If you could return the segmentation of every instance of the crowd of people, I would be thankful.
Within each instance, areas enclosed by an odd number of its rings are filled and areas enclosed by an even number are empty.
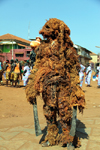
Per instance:
[[[40,37],[36,37],[36,41],[32,41],[30,44],[30,45],[32,49],[31,53],[30,54],[30,61],[28,60],[24,62],[24,66],[22,66],[22,65],[18,60],[18,59],[13,60],[12,58],[10,61],[8,60],[2,64],[2,62],[0,62],[0,85],[2,85],[3,81],[2,82],[2,77],[3,75],[6,81],[6,86],[8,86],[8,82],[10,81],[10,86],[15,87],[19,84],[19,79],[23,80],[23,86],[26,86],[29,80],[28,78],[34,65],[36,55],[34,51],[35,48],[39,45],[40,45],[41,39]],[[80,77],[80,87],[82,88],[83,83],[84,79],[84,75],[85,77],[85,84],[89,87],[91,87],[91,79],[94,79],[94,82],[97,78],[98,82],[98,86],[96,87],[100,88],[100,63],[97,64],[95,75],[92,76],[92,70],[90,62],[89,64],[88,62],[86,66],[85,66],[82,64],[80,64],[79,79]]]
[[[28,78],[34,65],[36,55],[34,51],[34,50],[40,43],[41,39],[40,37],[36,37],[36,41],[32,41],[30,44],[30,45],[32,49],[31,53],[30,54],[30,59],[24,62],[24,65],[22,65],[22,63],[17,60],[19,59],[12,60],[14,59],[8,60],[7,59],[4,63],[0,62],[0,82],[1,86],[3,82],[2,80],[3,75],[6,81],[6,86],[8,86],[8,82],[10,81],[10,86],[13,87],[18,87],[18,86],[20,79],[23,80],[23,86],[26,86],[29,80],[29,78]]]
[[[2,79],[4,75],[4,79],[6,80],[6,86],[8,86],[8,82],[10,82],[10,86],[13,87],[18,87],[19,81],[22,80],[23,80],[23,86],[26,86],[28,82],[28,78],[30,74],[32,68],[31,65],[30,61],[28,60],[24,62],[24,66],[22,66],[21,62],[18,61],[18,59],[13,60],[12,58],[9,62],[9,60],[6,60],[4,63],[0,62],[0,82],[1,86],[3,83],[3,79]]]
[[[96,71],[94,75],[92,77],[92,71],[91,64],[89,63],[87,63],[86,68],[84,65],[80,64],[81,69],[80,70],[79,74],[80,82],[80,86],[82,87],[84,79],[84,75],[85,77],[85,85],[86,83],[87,87],[91,87],[91,80],[92,78],[94,82],[95,81],[97,80],[97,84],[98,86],[96,87],[100,88],[100,65],[98,62],[97,64]]]
[[[0,64],[0,85],[4,84],[3,83],[2,77],[4,76],[4,77],[6,81],[6,86],[8,86],[8,82],[10,82],[10,86],[13,87],[18,87],[20,79],[21,80],[23,81],[23,86],[26,86],[28,82],[29,79],[28,78],[34,65],[35,59],[36,54],[35,54],[33,50],[32,49],[32,53],[31,51],[30,57],[32,61],[27,60],[27,61],[24,62],[24,67],[18,60],[18,59],[13,60],[12,58],[9,62],[9,60],[5,60],[7,61],[3,63],[1,61]],[[91,87],[91,79],[93,79],[93,81],[97,80],[97,87],[100,88],[100,65],[98,62],[95,74],[92,77],[92,73],[91,64],[89,63],[87,63],[87,66],[85,66],[81,64],[80,65],[79,77],[80,79],[80,87],[82,87],[84,79],[85,77],[85,85],[86,83],[87,87]],[[34,57],[34,62],[33,60]]]

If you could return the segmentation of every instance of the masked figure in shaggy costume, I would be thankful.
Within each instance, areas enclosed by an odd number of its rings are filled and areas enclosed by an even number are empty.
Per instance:
[[[43,36],[45,40],[43,40],[39,46],[35,49],[36,57],[36,61],[31,74],[30,77],[30,81],[28,85],[26,87],[26,94],[27,98],[30,103],[34,103],[35,97],[41,93],[42,93],[42,97],[44,102],[44,104],[43,108],[47,123],[47,134],[44,141],[43,146],[50,145],[55,145],[59,143],[60,141],[63,145],[69,143],[74,143],[75,139],[75,135],[74,137],[70,135],[71,123],[73,107],[78,105],[79,111],[79,112],[83,112],[83,110],[85,106],[85,98],[84,93],[81,88],[80,86],[79,75],[80,65],[78,60],[78,56],[73,46],[73,42],[71,40],[69,36],[70,34],[70,30],[66,24],[62,21],[55,18],[53,18],[48,20],[40,31],[39,33]],[[57,113],[58,113],[60,120],[60,121],[62,128],[62,132],[61,134],[57,133],[59,132],[57,125]],[[77,141],[75,144],[77,145]]]

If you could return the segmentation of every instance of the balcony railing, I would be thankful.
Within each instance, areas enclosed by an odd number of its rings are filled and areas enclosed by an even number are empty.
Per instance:
[[[88,55],[90,54],[85,52],[85,51],[80,51],[79,50],[78,55],[89,58],[90,59],[92,59],[90,55]]]

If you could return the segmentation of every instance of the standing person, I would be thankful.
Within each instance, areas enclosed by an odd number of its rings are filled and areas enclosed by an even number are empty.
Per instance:
[[[30,63],[26,62],[24,68],[23,78],[22,78],[24,86],[26,86],[28,82],[28,78],[30,74],[30,71],[29,64]]]
[[[3,70],[5,70],[6,66],[6,61],[4,61],[3,64]],[[4,79],[6,79],[6,71],[3,72]]]
[[[9,62],[9,60],[6,60],[6,69],[5,67],[6,73],[6,86],[8,86],[8,82],[10,78],[11,65]]]
[[[82,87],[84,76],[85,66],[81,64],[80,63],[80,68],[81,66],[79,74],[80,80],[80,87]]]
[[[0,62],[0,84],[2,84],[2,77],[3,73],[2,62]]]
[[[14,78],[14,60],[12,58],[10,62],[11,63],[11,67],[10,76],[10,82],[11,86],[13,86]]]
[[[30,45],[32,49],[31,53],[30,54],[31,66],[31,68],[32,70],[34,65],[36,54],[34,51],[36,47],[40,45],[41,39],[40,37],[36,37],[36,41],[32,41],[30,44]]]
[[[87,63],[86,74],[85,80],[85,84],[87,84],[87,87],[91,87],[90,83],[91,81],[91,77],[92,71],[90,63]]]
[[[22,76],[23,72],[22,67],[22,60],[20,63],[20,78],[22,81]],[[18,82],[19,82],[19,81],[18,80]]]
[[[21,70],[21,65],[18,61],[18,59],[15,59],[14,70],[14,77],[15,87],[17,87],[17,85],[19,77]]]
[[[31,50],[30,54],[31,66],[31,71],[33,68],[34,64],[36,55],[34,51],[34,48],[32,48],[32,52]]]
[[[98,64],[97,67],[98,80],[98,88],[100,88],[100,64]]]

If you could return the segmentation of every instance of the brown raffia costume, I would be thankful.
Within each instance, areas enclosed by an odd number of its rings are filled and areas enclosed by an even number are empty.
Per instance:
[[[47,39],[47,40],[42,41],[42,42],[39,47],[35,49],[36,55],[36,60],[35,65],[30,76],[30,81],[28,85],[26,87],[26,94],[27,98],[30,103],[34,103],[34,98],[41,93],[42,93],[42,97],[44,101],[44,105],[43,108],[47,123],[47,134],[45,138],[45,142],[49,141],[50,145],[54,145],[60,143],[58,142],[62,142],[62,144],[66,144],[74,141],[75,137],[73,137],[69,134],[71,126],[72,112],[73,106],[78,106],[80,112],[84,112],[83,111],[85,104],[85,98],[84,93],[79,85],[80,81],[79,80],[79,73],[80,65],[78,60],[78,56],[73,46],[73,42],[71,40],[69,36],[70,34],[70,30],[66,24],[62,21],[55,18],[53,18],[48,21],[47,21],[39,33],[43,35],[43,37]],[[58,130],[56,118],[56,115],[58,113],[60,120],[60,121],[62,128],[62,134],[58,135]]]

